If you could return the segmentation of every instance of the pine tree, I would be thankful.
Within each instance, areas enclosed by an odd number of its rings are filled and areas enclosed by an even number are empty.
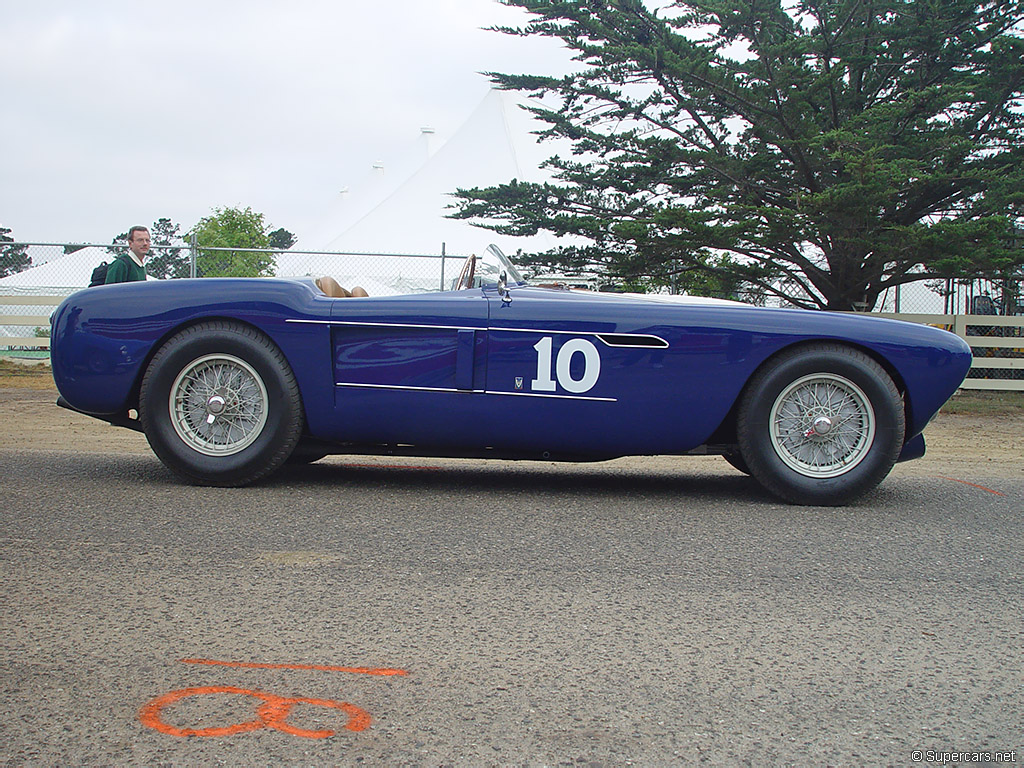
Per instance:
[[[32,260],[27,253],[27,246],[21,245],[8,245],[14,242],[11,229],[0,227],[0,277],[4,277],[22,272],[32,266]]]
[[[598,267],[623,278],[668,283],[691,272],[729,275],[802,306],[842,309],[873,305],[884,290],[923,277],[1005,273],[1024,261],[1012,238],[1024,215],[1024,41],[1021,37],[1024,0],[804,0],[795,4],[769,0],[694,0],[663,4],[657,11],[641,0],[504,0],[531,13],[529,24],[500,32],[558,38],[575,53],[579,71],[564,77],[488,73],[497,86],[543,97],[549,106],[531,108],[548,137],[571,141],[572,155],[549,160],[553,181],[545,184],[512,182],[486,189],[459,189],[454,217],[490,220],[492,229],[513,236],[543,231],[586,238],[587,245],[564,247],[542,258],[563,268]]]

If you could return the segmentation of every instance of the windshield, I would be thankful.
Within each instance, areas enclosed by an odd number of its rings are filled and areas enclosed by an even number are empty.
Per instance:
[[[477,260],[475,272],[476,279],[473,281],[480,286],[492,286],[497,284],[503,272],[506,276],[506,284],[523,284],[525,280],[521,273],[514,267],[507,257],[497,246],[492,244],[487,247],[484,252]]]

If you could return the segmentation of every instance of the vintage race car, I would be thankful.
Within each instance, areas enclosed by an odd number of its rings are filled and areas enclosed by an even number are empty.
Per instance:
[[[61,405],[120,426],[142,430],[162,463],[190,483],[236,487],[262,479],[288,461],[305,462],[340,452],[587,462],[631,455],[719,454],[780,498],[799,504],[843,505],[876,487],[896,462],[924,455],[923,428],[963,381],[972,361],[969,347],[955,335],[932,327],[860,315],[754,307],[731,302],[598,293],[527,285],[495,247],[468,260],[451,291],[337,299],[312,279],[207,279],[138,282],[85,289],[64,300],[52,318],[52,367]]]

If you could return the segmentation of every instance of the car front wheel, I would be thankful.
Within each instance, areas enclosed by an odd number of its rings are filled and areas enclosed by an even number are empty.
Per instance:
[[[737,422],[740,453],[752,476],[773,494],[793,503],[811,505],[842,505],[875,488],[890,471],[902,449],[905,427],[903,403],[894,382],[879,364],[863,352],[839,345],[812,345],[784,353],[755,375],[743,396]]]
[[[237,486],[250,484],[278,468],[290,456],[303,430],[303,412],[298,387],[287,361],[274,343],[256,329],[233,322],[207,322],[184,330],[167,341],[155,355],[143,379],[140,395],[140,420],[151,447],[164,464],[184,479],[200,485]]]

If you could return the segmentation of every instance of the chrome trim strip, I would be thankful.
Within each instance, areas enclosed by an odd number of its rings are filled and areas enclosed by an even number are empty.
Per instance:
[[[363,383],[336,382],[334,386],[341,387],[384,389],[407,391],[437,392],[446,393],[468,393],[485,394],[484,390],[461,390],[453,388],[427,387],[422,387],[399,385],[390,385]]]
[[[670,346],[667,340],[652,334],[579,331],[552,329],[522,328],[513,327],[507,328],[487,326],[482,327],[407,323],[394,323],[359,321],[289,319],[285,320],[290,323],[298,323],[371,327],[450,330],[480,330],[488,332],[511,332],[545,334],[555,334],[579,336],[592,336],[597,338],[605,345],[614,348],[666,348]],[[638,343],[613,343],[603,337],[635,338]]]
[[[399,385],[389,385],[362,383],[335,382],[335,387],[341,387],[383,389],[402,391],[435,392],[444,393],[462,393],[546,398],[591,401],[600,402],[617,402],[617,398],[590,397],[582,396],[553,394],[518,392],[508,392],[476,389],[472,390],[462,390],[451,388],[422,387]]]
[[[494,395],[500,395],[522,397],[530,397],[547,398],[604,402],[617,402],[617,398],[591,397],[584,396],[520,392],[493,391],[488,390],[483,394]]]
[[[404,323],[388,323],[355,321],[323,320],[286,319],[286,322],[333,325],[344,325],[368,327],[405,328],[430,329],[455,330],[486,330],[486,328],[470,326],[461,326],[439,325]]]

